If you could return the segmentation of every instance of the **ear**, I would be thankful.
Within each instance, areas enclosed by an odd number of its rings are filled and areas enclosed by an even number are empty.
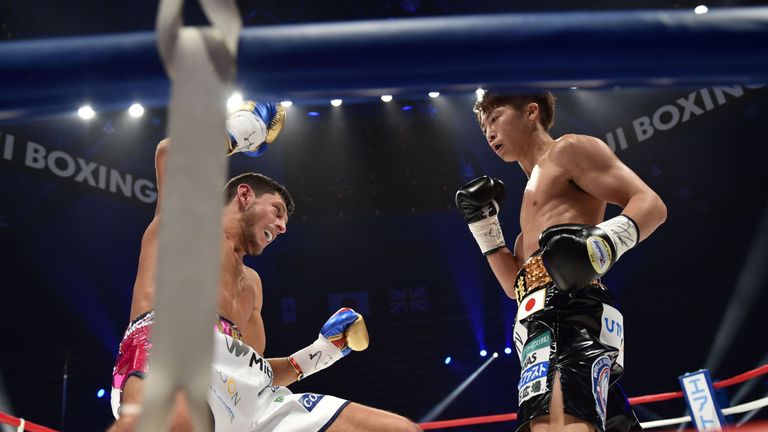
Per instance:
[[[251,187],[247,184],[239,184],[237,187],[237,195],[236,195],[239,205],[239,207],[243,208],[247,207],[247,203],[251,200],[253,196],[253,192]]]
[[[538,117],[540,113],[538,104],[534,102],[530,102],[532,103],[527,104],[524,110],[524,112],[526,116],[529,120],[538,120]]]

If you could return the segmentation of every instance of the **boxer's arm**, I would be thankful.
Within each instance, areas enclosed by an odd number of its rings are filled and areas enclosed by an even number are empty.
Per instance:
[[[644,240],[666,220],[667,212],[666,206],[657,194],[630,169],[620,161],[604,142],[596,138],[582,135],[569,135],[562,138],[550,151],[550,159],[565,171],[565,174],[587,193],[600,200],[623,207],[622,213],[628,216],[638,225],[639,241]]]
[[[273,385],[278,386],[287,386],[297,381],[299,377],[297,371],[290,362],[289,358],[285,357],[280,358],[273,358],[267,359],[273,371]]]
[[[514,253],[506,248],[502,248],[487,256],[488,262],[494,274],[501,285],[505,293],[512,299],[516,299],[515,292],[515,286],[516,276],[519,270],[519,265],[516,255],[521,257],[522,241],[522,233],[518,235],[515,242]]]
[[[261,314],[263,301],[262,290],[262,283],[260,277],[257,272],[249,267],[244,266],[244,270],[249,275],[248,278],[254,297],[254,305],[245,327],[242,331],[243,337],[243,341],[248,345],[254,349],[261,355],[265,353],[266,339],[264,324]]]
[[[156,175],[156,184],[158,193],[156,203],[155,216],[159,215],[161,202],[162,202],[162,197],[165,174],[166,155],[170,144],[170,139],[166,138],[159,142],[156,149],[155,159]]]

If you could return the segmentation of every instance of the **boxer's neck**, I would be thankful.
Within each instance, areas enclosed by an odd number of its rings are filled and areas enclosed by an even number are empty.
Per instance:
[[[540,128],[536,128],[536,130],[532,133],[527,147],[526,147],[517,161],[520,166],[529,179],[533,170],[533,169],[546,154],[548,153],[555,141],[553,139],[548,133]]]

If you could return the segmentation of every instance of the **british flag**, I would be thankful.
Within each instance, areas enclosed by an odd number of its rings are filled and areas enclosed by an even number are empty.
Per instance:
[[[417,287],[394,288],[389,290],[389,294],[390,314],[411,313],[422,312],[429,311],[430,307],[427,289],[424,285]]]

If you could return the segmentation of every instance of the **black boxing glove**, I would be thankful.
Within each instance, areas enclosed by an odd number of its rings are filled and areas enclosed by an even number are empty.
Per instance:
[[[467,183],[457,191],[455,199],[457,207],[462,211],[463,215],[483,254],[488,255],[505,246],[505,242],[498,221],[498,213],[505,196],[505,186],[500,180],[486,176],[482,176]]]
[[[586,286],[593,280],[604,275],[619,258],[624,253],[639,242],[639,230],[637,224],[629,217],[623,214],[594,226],[584,226],[579,230],[565,229],[561,226],[553,226],[541,233],[539,240],[539,245],[542,249],[542,260],[547,271],[557,287],[561,290],[566,292]]]

